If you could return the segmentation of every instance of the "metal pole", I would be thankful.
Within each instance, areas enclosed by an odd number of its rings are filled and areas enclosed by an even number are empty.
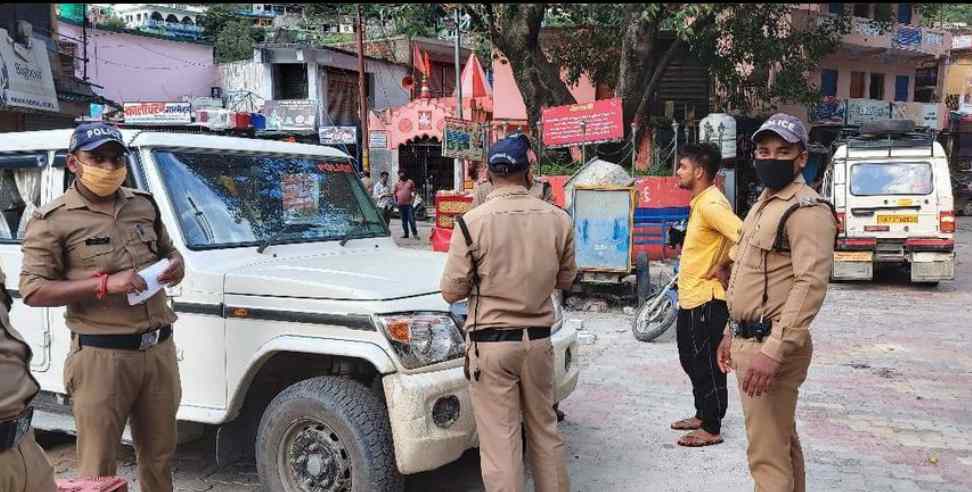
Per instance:
[[[357,4],[357,16],[358,32],[357,40],[358,50],[359,114],[361,134],[361,147],[360,151],[361,159],[361,169],[366,175],[370,175],[370,169],[368,155],[368,108],[367,93],[365,89],[365,83],[366,77],[365,73],[364,52],[364,36],[365,24],[363,18],[361,4]]]
[[[632,177],[635,173],[636,164],[637,150],[636,143],[637,145],[637,124],[633,121],[631,125],[632,138],[631,142],[632,146],[631,169]]]
[[[461,35],[460,20],[460,11],[457,7],[454,14],[455,18],[455,25],[456,33],[454,51],[454,60],[456,79],[456,113],[459,119],[463,119],[463,109],[462,86],[460,64]],[[455,163],[456,172],[461,175],[464,173],[462,159],[456,158]],[[457,184],[456,191],[463,191],[461,180],[453,180]]]
[[[543,135],[542,131],[543,123],[542,119],[537,122],[538,146],[539,152],[537,155],[537,159],[538,175],[542,177],[542,162],[544,150],[543,145]]]
[[[674,131],[673,148],[673,175],[675,177],[678,166],[678,146],[679,130],[679,126],[677,120],[673,120],[672,126]]]
[[[586,165],[587,161],[587,150],[586,145],[582,144],[582,161],[581,166]],[[585,140],[586,140],[586,121],[581,121],[582,132]]]
[[[87,40],[87,12],[86,3],[81,3],[82,13],[82,29],[83,55],[84,58],[83,63],[83,75],[82,80],[86,81],[88,80],[87,71],[87,66],[88,56],[87,49],[88,45]]]

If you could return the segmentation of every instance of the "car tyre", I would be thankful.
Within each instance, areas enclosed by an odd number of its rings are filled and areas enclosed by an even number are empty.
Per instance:
[[[256,464],[260,479],[268,492],[302,492],[306,490],[334,492],[363,492],[367,491],[400,492],[404,489],[404,480],[397,468],[390,424],[386,408],[375,394],[362,384],[346,378],[324,376],[303,381],[287,388],[275,397],[262,416],[256,439]]]

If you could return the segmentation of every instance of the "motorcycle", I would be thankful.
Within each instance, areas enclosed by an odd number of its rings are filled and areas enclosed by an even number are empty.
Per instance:
[[[676,324],[678,309],[677,281],[678,273],[678,263],[676,262],[673,275],[669,282],[659,291],[651,295],[639,308],[633,320],[631,330],[636,340],[643,342],[649,342],[659,337]],[[675,224],[669,229],[667,242],[672,248],[683,243],[687,224],[687,220]]]

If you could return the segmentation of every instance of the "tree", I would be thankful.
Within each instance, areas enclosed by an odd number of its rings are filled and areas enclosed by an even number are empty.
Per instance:
[[[227,63],[235,61],[246,60],[252,58],[255,44],[256,44],[250,23],[245,20],[233,20],[226,24],[216,38],[215,51],[217,63]]]
[[[247,4],[221,4],[208,4],[206,12],[197,18],[197,24],[203,28],[203,38],[211,42],[216,43],[220,33],[222,33],[228,24],[241,19],[239,14]]]
[[[574,83],[585,73],[593,82],[607,84],[623,100],[624,126],[627,132],[633,121],[642,130],[649,124],[651,104],[663,74],[674,58],[687,51],[699,59],[719,85],[723,108],[740,111],[767,110],[779,103],[812,102],[820,96],[817,87],[809,78],[822,57],[835,51],[851,26],[849,13],[824,17],[822,21],[787,4],[473,4],[467,7],[474,15],[474,26],[487,34],[493,45],[509,59],[531,123],[538,122],[543,107],[575,103],[560,73],[566,69],[567,83]],[[879,10],[877,19],[871,21],[883,31],[892,25],[890,14]],[[541,28],[550,26],[553,36],[541,35]]]

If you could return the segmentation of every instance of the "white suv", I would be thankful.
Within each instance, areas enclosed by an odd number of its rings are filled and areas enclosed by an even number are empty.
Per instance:
[[[170,235],[186,260],[185,282],[167,291],[179,319],[174,328],[184,397],[178,412],[182,441],[204,424],[217,425],[217,460],[223,464],[254,452],[261,480],[271,490],[401,490],[403,475],[432,469],[453,461],[478,441],[462,366],[463,338],[458,320],[437,289],[445,258],[442,254],[398,248],[345,155],[328,147],[252,139],[123,130],[132,152],[129,186],[153,192]],[[63,162],[71,130],[0,133],[0,206],[5,212],[0,223],[0,255],[8,286],[15,295],[22,258],[20,239],[31,212],[63,193],[72,179]],[[70,342],[62,308],[31,308],[18,301],[11,314],[12,322],[25,335],[34,353],[31,369],[44,390],[36,401],[35,427],[48,430],[74,431],[61,373]],[[578,379],[576,331],[560,318],[554,330],[556,401],[564,399],[575,389]]]
[[[839,233],[835,250],[832,277],[836,280],[872,280],[875,263],[895,263],[909,266],[912,282],[933,283],[954,278],[954,243],[955,219],[948,161],[944,148],[929,135],[900,129],[894,124],[885,122],[872,130],[862,129],[867,135],[849,139],[837,148],[823,182],[823,194],[834,203],[837,212]]]

